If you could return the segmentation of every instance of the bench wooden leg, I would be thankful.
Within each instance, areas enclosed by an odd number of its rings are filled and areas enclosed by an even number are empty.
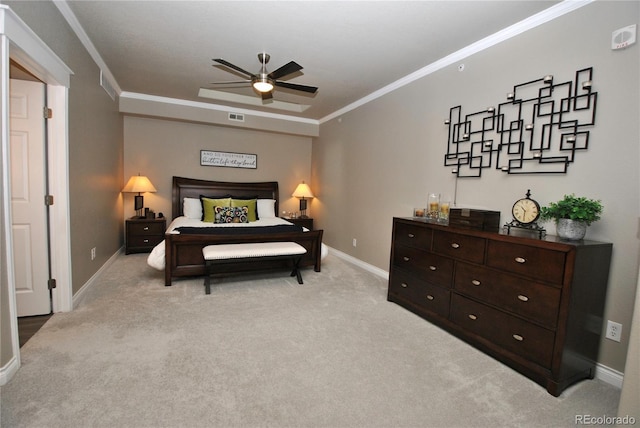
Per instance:
[[[301,257],[295,257],[293,260],[294,267],[291,276],[296,276],[299,284],[303,284],[301,273],[299,269],[299,264],[301,260]]]
[[[205,292],[207,295],[211,293],[211,292],[210,282],[211,280],[209,272],[206,272],[204,282]]]
[[[213,265],[211,262],[205,261],[205,277],[204,282],[205,292],[207,295],[211,293],[211,276],[213,269]]]

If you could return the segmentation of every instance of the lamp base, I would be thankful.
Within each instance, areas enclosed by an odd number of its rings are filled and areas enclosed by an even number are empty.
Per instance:
[[[307,204],[307,200],[303,197],[299,202],[300,216],[299,218],[308,218],[306,215]]]
[[[135,196],[134,203],[134,208],[136,211],[141,210],[142,210],[144,204],[143,199],[144,201],[144,197],[141,195],[139,194]]]

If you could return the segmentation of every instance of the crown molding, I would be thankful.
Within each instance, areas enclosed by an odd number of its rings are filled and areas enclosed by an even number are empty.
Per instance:
[[[87,34],[86,33],[74,14],[69,7],[66,0],[53,0],[53,2],[79,39],[94,61],[98,66],[106,77],[109,79],[118,94],[122,91],[121,90],[116,80],[106,64],[103,60]]]
[[[139,100],[164,104],[168,104],[217,111],[241,113],[247,116],[253,116],[286,121],[296,122],[313,125],[319,125],[318,120],[281,114],[246,109],[208,103],[185,100],[131,92],[123,91],[120,95],[121,99]]]
[[[459,61],[543,24],[580,8],[596,0],[564,0],[564,1],[493,34],[434,62],[354,102],[320,119],[318,123],[322,124],[344,114],[413,82]]]
[[[233,111],[251,115],[311,124],[322,124],[357,108],[450,65],[502,42],[596,1],[597,0],[565,0],[523,20],[434,62],[322,118],[318,120],[265,112],[248,109],[239,109],[221,105],[160,97],[136,93],[123,92],[104,61],[68,5],[66,0],[53,0],[54,4],[60,11],[96,63],[111,82],[119,96],[126,96],[149,101],[156,100],[160,102],[182,105],[212,110]]]

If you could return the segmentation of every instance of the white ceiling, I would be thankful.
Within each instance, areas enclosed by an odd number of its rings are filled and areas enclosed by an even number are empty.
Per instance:
[[[67,0],[67,4],[108,68],[122,91],[273,112],[319,120],[418,70],[465,47],[559,3],[555,1],[267,1],[83,1]],[[305,68],[288,80],[293,83],[320,87],[315,97],[279,89],[274,94],[274,100],[311,106],[303,112],[284,111],[256,105],[198,97],[200,87],[257,97],[252,90],[212,86],[210,82],[236,80],[239,76],[214,65],[213,58],[222,58],[250,72],[259,72],[257,53],[265,51],[271,55],[267,70],[272,71],[292,60]]]

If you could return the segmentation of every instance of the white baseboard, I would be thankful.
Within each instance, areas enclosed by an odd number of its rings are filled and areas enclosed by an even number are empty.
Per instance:
[[[7,364],[0,369],[0,386],[6,385],[13,377],[20,367],[18,359],[15,355]]]
[[[72,306],[74,310],[81,301],[87,291],[94,285],[96,281],[107,267],[108,267],[113,263],[120,253],[122,253],[124,247],[122,247],[112,255],[94,275],[73,295],[72,300]]]
[[[327,246],[329,252],[344,260],[362,268],[376,275],[388,280],[389,278],[389,273],[386,271],[347,254],[331,247]]]
[[[596,378],[600,380],[617,388],[621,389],[622,387],[624,377],[624,373],[618,371],[609,367],[603,365],[597,362],[596,367],[595,379]]]
[[[624,377],[624,373],[598,363],[597,362],[595,377],[600,380],[617,388],[621,389]],[[329,252],[346,261],[362,268],[376,275],[388,280],[389,278],[389,273],[383,270],[347,254],[328,246]]]

